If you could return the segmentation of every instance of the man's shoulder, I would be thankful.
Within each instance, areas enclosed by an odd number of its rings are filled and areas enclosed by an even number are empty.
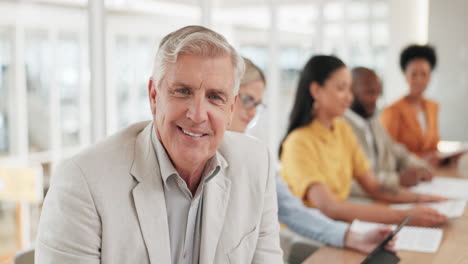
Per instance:
[[[97,168],[102,168],[105,170],[107,167],[125,164],[131,165],[133,158],[136,139],[141,132],[147,128],[150,122],[146,121],[133,124],[128,127],[121,130],[97,143],[90,146],[68,159],[69,161],[73,161],[77,166],[83,169],[88,167]]]
[[[366,125],[366,120],[364,119],[360,116],[350,109],[347,109],[345,113],[342,118],[354,131],[355,133],[362,132],[363,132],[364,129]]]
[[[227,131],[224,136],[223,142],[218,150],[230,165],[237,164],[245,164],[253,162],[258,162],[267,161],[269,157],[269,151],[266,145],[256,138],[251,136],[235,132]]]
[[[252,136],[245,134],[230,131],[226,131],[224,136],[223,141],[219,149],[222,154],[231,153],[236,153],[250,151],[259,152],[263,152],[267,151],[266,145],[256,138]]]

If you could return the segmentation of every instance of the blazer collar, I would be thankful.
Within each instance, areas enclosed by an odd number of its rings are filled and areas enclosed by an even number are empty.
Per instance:
[[[152,147],[151,138],[152,122],[150,122],[143,131],[137,135],[135,146],[134,160],[130,172],[133,177],[138,181],[132,192],[139,221],[143,237],[151,263],[170,263],[171,261],[169,236],[164,191],[161,179],[160,172],[155,153]]]
[[[230,195],[231,185],[231,181],[227,176],[227,171],[225,167],[219,171],[218,175],[208,182],[206,183],[203,201],[202,222],[202,228],[199,263],[213,263],[219,240],[222,232],[227,209]]]
[[[139,182],[132,192],[139,221],[145,243],[150,260],[150,263],[170,263],[171,261],[169,236],[163,184],[160,173],[160,169],[151,140],[151,134],[153,126],[151,121],[137,137],[135,147],[135,154],[133,163],[130,172],[133,177]],[[213,263],[217,247],[223,227],[225,217],[229,201],[231,186],[231,180],[227,177],[229,165],[219,150],[216,155],[216,161],[219,165],[219,171],[216,176],[206,182],[203,202],[202,229],[200,251],[200,263]]]

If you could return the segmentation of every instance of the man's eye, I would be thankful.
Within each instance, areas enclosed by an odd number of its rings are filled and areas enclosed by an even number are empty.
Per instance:
[[[218,100],[222,100],[222,97],[218,96],[220,95],[213,94],[208,96],[209,99]]]
[[[186,95],[190,94],[190,91],[189,90],[185,88],[180,88],[182,89],[177,89],[176,91],[177,93]]]

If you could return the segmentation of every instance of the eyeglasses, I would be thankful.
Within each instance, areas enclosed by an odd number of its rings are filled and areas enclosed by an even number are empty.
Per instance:
[[[257,111],[263,110],[266,106],[265,104],[260,101],[259,102],[255,102],[255,100],[253,97],[246,95],[239,94],[239,97],[244,107],[248,110],[255,108],[256,108]]]

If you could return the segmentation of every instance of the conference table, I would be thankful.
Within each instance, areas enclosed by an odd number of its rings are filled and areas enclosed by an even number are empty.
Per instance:
[[[422,253],[410,251],[398,251],[397,254],[401,260],[399,264],[457,264],[468,264],[468,206],[467,206],[462,217],[451,219],[447,223],[440,227],[445,231],[439,248],[436,253]],[[367,255],[348,249],[341,249],[328,246],[324,246],[314,253],[303,262],[305,264],[319,264],[323,263],[330,264],[352,264],[361,263]],[[444,169],[437,169],[435,175],[442,175],[450,177],[463,177],[453,168],[446,168]]]

